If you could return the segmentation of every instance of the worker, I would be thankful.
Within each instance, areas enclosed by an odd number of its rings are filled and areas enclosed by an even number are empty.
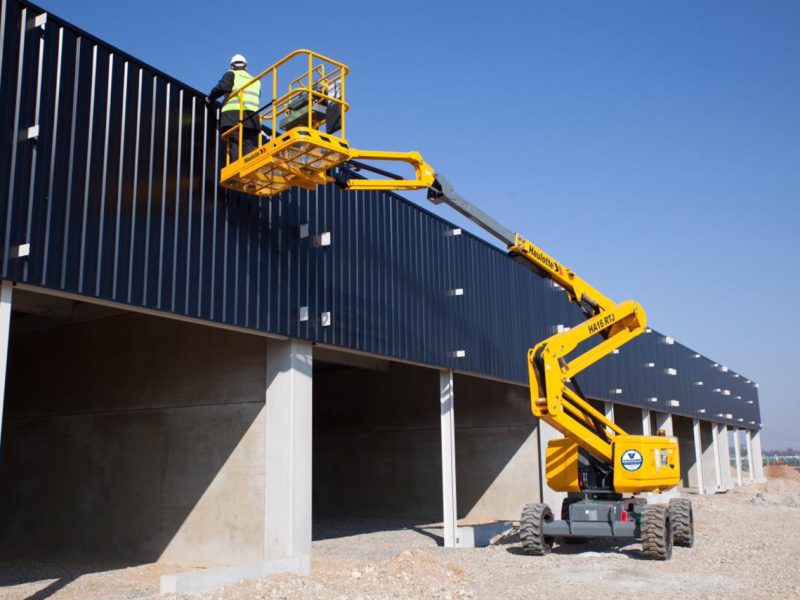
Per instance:
[[[243,91],[243,102],[242,127],[236,127],[240,121],[240,108],[238,95],[232,97],[223,104],[221,109],[220,126],[221,135],[234,127],[228,138],[230,145],[230,158],[232,162],[239,158],[239,138],[242,133],[242,151],[244,156],[257,148],[261,127],[258,111],[260,107],[260,95],[261,81],[256,81]],[[231,58],[231,70],[227,71],[208,95],[208,99],[213,102],[218,98],[225,96],[247,84],[254,79],[247,71],[247,61],[243,55],[237,54]]]

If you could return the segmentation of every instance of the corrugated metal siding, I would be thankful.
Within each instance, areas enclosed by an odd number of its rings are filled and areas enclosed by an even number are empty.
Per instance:
[[[526,383],[526,351],[533,342],[553,334],[557,325],[574,326],[582,317],[560,291],[488,244],[468,234],[454,235],[452,225],[395,195],[381,192],[345,193],[332,186],[313,193],[298,189],[269,201],[224,192],[215,184],[220,160],[216,116],[203,102],[204,95],[49,15],[44,28],[35,28],[34,18],[44,11],[19,0],[2,0],[0,70],[0,130],[5,160],[0,161],[0,185],[7,201],[0,215],[3,278],[116,302],[512,381]],[[760,422],[756,387],[679,344],[664,344],[664,336],[654,332],[642,336],[580,377],[585,392],[597,398],[751,427]],[[25,140],[21,134],[34,124],[40,126],[37,140]],[[30,242],[30,256],[14,259],[14,248]],[[320,247],[315,237],[329,231],[333,244]],[[308,307],[309,321],[299,321],[299,308]],[[323,311],[332,314],[329,327],[320,322]],[[677,376],[666,375],[665,368],[677,368]],[[299,234],[305,224],[310,235]]]

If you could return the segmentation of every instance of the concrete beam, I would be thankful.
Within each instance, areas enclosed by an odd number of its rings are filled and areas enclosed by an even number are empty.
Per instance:
[[[74,301],[53,296],[22,291],[14,296],[14,312],[54,319],[69,320],[73,320],[75,303]]]
[[[255,580],[281,573],[294,573],[302,575],[309,575],[311,570],[310,556],[289,558],[233,567],[222,568],[165,575],[161,577],[160,590],[162,594],[191,594],[215,591],[222,587],[235,584],[247,580]]]
[[[737,428],[734,428],[732,433],[735,453],[735,457],[737,478],[737,486],[743,486],[742,475],[742,466],[740,444],[738,435],[739,431]]]
[[[702,453],[703,455],[702,447],[701,424],[698,419],[693,419],[693,435],[697,483],[697,489],[699,494],[705,494],[704,479]]]
[[[7,281],[2,281],[0,284],[0,436],[2,436],[2,432],[5,394],[8,348],[10,336],[11,318],[12,290],[12,283]]]
[[[496,521],[494,522],[462,526],[458,527],[458,547],[463,548],[481,548],[489,546],[496,537],[502,535],[507,535],[513,531],[514,521]]]
[[[759,430],[750,432],[752,453],[751,466],[755,482],[760,483],[766,481],[763,465],[763,458]]]
[[[442,370],[440,374],[440,398],[442,470],[443,521],[444,529],[444,547],[454,547],[458,546],[457,517],[456,470],[455,457],[455,430],[453,370]]]
[[[340,351],[315,345],[314,348],[314,359],[317,363],[324,362],[339,365],[381,372],[389,372],[390,361],[361,354],[345,351]]]

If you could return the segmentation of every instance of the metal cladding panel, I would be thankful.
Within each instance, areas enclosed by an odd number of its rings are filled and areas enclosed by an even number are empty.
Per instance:
[[[3,0],[0,30],[0,141],[3,145],[0,179],[5,201],[0,217],[2,248],[0,278],[159,311],[523,384],[527,383],[526,351],[536,342],[581,321],[581,314],[561,290],[492,246],[394,194],[379,192],[346,193],[330,185],[314,193],[296,189],[270,201],[226,192],[216,185],[220,161],[216,112],[205,105],[204,95],[50,15],[42,23],[42,10],[20,0]],[[641,336],[579,377],[583,389],[591,397],[753,428],[760,426],[756,386],[653,331]],[[28,256],[16,257],[21,244],[31,244]],[[25,136],[32,126],[38,126],[38,135]]]

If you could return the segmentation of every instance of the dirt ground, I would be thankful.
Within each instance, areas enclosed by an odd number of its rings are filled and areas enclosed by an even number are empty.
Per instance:
[[[237,600],[260,598],[315,598],[326,599],[431,598],[465,599],[478,598],[640,598],[655,595],[682,598],[800,598],[800,472],[787,467],[767,467],[768,483],[748,486],[711,497],[692,496],[696,521],[696,545],[693,549],[676,548],[670,562],[643,561],[639,546],[597,543],[557,546],[549,556],[538,558],[521,555],[517,536],[513,534],[486,549],[446,549],[439,546],[438,530],[427,527],[387,527],[387,523],[360,521],[330,525],[313,545],[313,574],[309,577],[281,575],[242,584],[191,598]],[[1,562],[0,567],[0,598],[61,598],[70,600],[102,598],[138,599],[158,597],[159,575],[179,570],[169,566],[152,564],[104,571],[102,565],[59,563]]]

